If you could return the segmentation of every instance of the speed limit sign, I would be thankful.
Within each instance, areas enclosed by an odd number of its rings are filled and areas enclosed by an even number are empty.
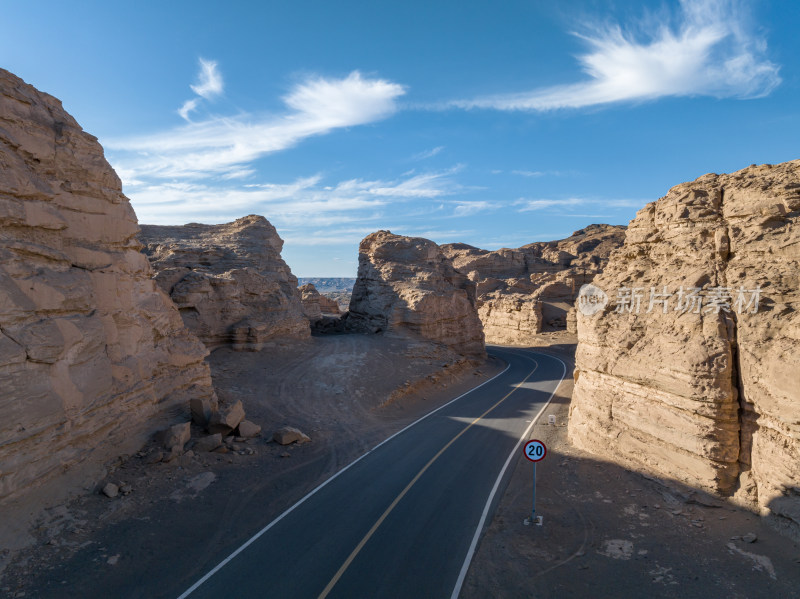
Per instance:
[[[524,447],[524,454],[527,459],[533,462],[537,462],[545,458],[547,452],[545,444],[541,441],[537,440],[529,440]]]

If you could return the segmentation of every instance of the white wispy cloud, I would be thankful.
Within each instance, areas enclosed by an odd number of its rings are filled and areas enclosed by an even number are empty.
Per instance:
[[[198,108],[201,99],[209,100],[223,93],[224,86],[222,77],[217,68],[217,62],[199,58],[200,70],[198,74],[198,83],[190,86],[191,90],[199,97],[187,100],[177,111],[180,116],[185,120],[191,122],[189,114]]]
[[[538,111],[595,106],[628,101],[643,101],[672,96],[709,96],[721,98],[757,98],[769,94],[780,82],[779,67],[765,57],[766,41],[749,31],[747,25],[749,16],[743,3],[738,0],[681,0],[679,12],[671,19],[644,18],[626,28],[619,24],[587,25],[582,33],[576,33],[589,47],[588,53],[578,56],[580,66],[589,79],[577,83],[540,88],[520,93],[494,95],[448,103],[451,107],[525,111]],[[677,20],[677,26],[669,27],[664,21]]]
[[[199,99],[195,98],[186,101],[178,110],[178,114],[185,120],[190,121],[189,114],[196,109],[199,103]]]
[[[581,198],[566,198],[564,199],[526,199],[520,200],[516,203],[520,205],[519,212],[533,211],[556,207],[563,208],[567,207],[585,205],[589,201]]]
[[[470,201],[457,203],[453,211],[453,215],[457,217],[462,217],[471,216],[483,212],[495,210],[501,207],[501,204],[495,202],[485,201]]]
[[[380,228],[390,211],[392,218],[414,217],[419,211],[419,200],[439,198],[455,193],[460,188],[452,178],[453,169],[441,172],[415,175],[393,180],[375,180],[349,179],[326,186],[321,174],[297,179],[291,183],[279,184],[272,183],[222,186],[195,182],[177,181],[138,186],[134,191],[129,193],[140,222],[152,224],[180,224],[193,221],[211,223],[228,222],[249,213],[262,214],[283,231],[296,228],[307,231],[309,227],[339,227],[361,223],[373,223],[369,228]]]
[[[341,79],[311,77],[295,86],[283,99],[288,109],[283,114],[264,116],[241,114],[230,116],[216,116],[167,131],[144,136],[106,140],[104,144],[111,152],[111,161],[117,171],[124,174],[123,182],[183,179],[199,180],[210,177],[230,177],[247,171],[250,163],[269,153],[287,149],[309,137],[328,133],[336,129],[370,123],[390,116],[396,109],[396,99],[405,93],[405,87],[387,80],[366,78],[356,71]]]
[[[433,148],[420,152],[412,156],[411,159],[413,161],[420,161],[428,159],[437,155],[442,152],[445,148],[445,146],[438,146]]]
[[[559,177],[570,176],[578,176],[582,175],[578,171],[572,170],[538,170],[519,169],[510,171],[512,174],[529,178],[535,178],[547,176]],[[498,171],[499,174],[502,171]]]
[[[199,96],[208,99],[221,94],[223,91],[223,82],[221,74],[217,70],[217,61],[208,61],[201,58],[199,60],[201,69],[199,75],[199,82],[195,85],[190,86],[192,90]]]
[[[522,198],[513,203],[517,208],[517,212],[525,212],[552,209],[561,209],[572,210],[577,207],[610,208],[614,209],[627,208],[642,208],[649,200],[625,199],[610,199],[592,198],[570,197],[572,198],[548,199],[530,199]]]

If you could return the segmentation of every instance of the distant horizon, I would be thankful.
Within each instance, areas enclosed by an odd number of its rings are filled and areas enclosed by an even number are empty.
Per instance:
[[[142,224],[226,223],[253,212],[267,217],[285,241],[283,257],[294,273],[322,273],[326,278],[351,276],[357,269],[358,243],[379,228],[444,243],[458,242],[489,250],[563,238],[590,224],[626,225],[644,205],[664,195],[673,186],[712,172],[729,173],[753,164],[779,163],[798,158],[800,131],[800,12],[786,1],[720,0],[651,0],[602,6],[592,0],[562,4],[513,0],[498,4],[409,2],[393,5],[305,0],[294,3],[261,3],[240,11],[206,2],[175,1],[153,8],[88,0],[78,6],[44,0],[5,5],[0,64],[38,89],[57,97],[87,132],[98,137]],[[64,45],[63,31],[92,31]]]

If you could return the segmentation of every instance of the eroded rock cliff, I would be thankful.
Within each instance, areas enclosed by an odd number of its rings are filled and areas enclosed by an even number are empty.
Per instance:
[[[760,506],[798,533],[800,521],[800,284],[800,160],[773,166],[753,166],[729,175],[710,174],[673,188],[664,197],[640,210],[628,229],[625,246],[613,254],[604,272],[593,283],[610,297],[607,306],[593,315],[577,314],[579,343],[569,430],[571,441],[588,450],[616,455],[666,476]]]
[[[312,323],[322,319],[322,311],[320,305],[320,300],[321,296],[313,284],[305,284],[298,288],[301,294],[302,308],[305,315]]]
[[[57,99],[41,92],[0,68],[0,300],[0,499],[13,499],[33,487],[53,480],[66,489],[71,481],[93,481],[109,459],[139,448],[149,435],[189,411],[190,398],[215,399],[203,345],[186,330],[175,306],[156,286],[136,236],[139,230],[136,217],[96,139],[82,130]]]
[[[338,302],[334,299],[323,294],[320,294],[319,301],[320,309],[323,314],[334,315],[340,315],[340,310]]]
[[[365,238],[360,244],[358,277],[354,286],[350,305],[348,326],[369,332],[406,331],[447,346],[461,354],[473,357],[486,357],[482,327],[475,306],[475,285],[465,276],[454,269],[437,244],[426,239],[395,235],[388,231],[378,231]]]
[[[145,245],[145,252],[156,273],[156,282],[175,302],[187,327],[212,349],[229,343],[236,349],[259,350],[270,340],[277,338],[305,338],[310,335],[309,322],[304,316],[296,279],[280,255],[283,243],[274,227],[262,216],[250,215],[227,224],[209,225],[195,223],[179,226],[142,225],[140,238]]]
[[[307,318],[313,323],[321,320],[324,315],[340,315],[338,303],[334,300],[326,296],[319,293],[314,284],[308,283],[298,287],[301,294],[303,311]]]
[[[592,225],[563,240],[528,244],[517,249],[483,250],[464,244],[447,244],[442,246],[442,251],[452,262],[454,267],[477,284],[477,306],[488,343],[516,345],[530,344],[532,336],[544,330],[559,330],[567,327],[568,313],[582,284],[590,282],[602,269],[612,251],[623,244],[625,227],[606,225]]]

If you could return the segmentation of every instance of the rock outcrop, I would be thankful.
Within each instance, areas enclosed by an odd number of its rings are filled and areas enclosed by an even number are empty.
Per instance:
[[[591,281],[603,268],[611,251],[621,246],[624,239],[625,226],[592,225],[574,233],[571,237],[557,241],[532,243],[516,249],[483,250],[464,244],[447,244],[442,246],[442,251],[452,262],[454,267],[477,284],[477,305],[487,342],[508,345],[530,344],[532,336],[544,330],[558,330],[567,328],[568,313],[581,286]]]
[[[85,480],[95,481],[109,459],[138,449],[152,433],[174,422],[178,415],[187,416],[191,397],[216,402],[202,344],[186,330],[175,306],[155,285],[148,262],[139,249],[137,218],[96,138],[84,132],[57,99],[41,92],[0,68],[0,320],[0,500],[12,500],[36,486],[50,483],[62,493]]]
[[[280,255],[283,243],[274,227],[262,216],[250,215],[227,224],[211,225],[192,223],[181,226],[142,225],[140,238],[145,245],[145,252],[157,274],[156,282],[175,302],[187,327],[210,349],[229,344],[235,349],[256,350],[263,348],[265,343],[276,338],[307,338],[310,334],[308,321],[304,316],[296,279]]]
[[[301,294],[302,309],[304,314],[309,320],[312,323],[321,320],[323,316],[320,304],[320,300],[321,296],[313,284],[305,284],[298,288]]]
[[[446,346],[463,355],[480,358],[486,356],[482,328],[475,306],[475,285],[456,270],[435,243],[426,239],[400,236],[387,231],[378,231],[365,238],[360,244],[358,277],[353,290],[348,319],[348,327],[373,333],[390,331],[409,332]]]
[[[353,288],[356,278],[297,278],[301,286],[310,283],[314,285],[323,298],[321,308],[327,305],[331,308],[329,314],[334,315],[340,314],[348,310]]]
[[[624,247],[613,254],[605,270],[592,283],[610,298],[607,305],[594,314],[577,313],[579,342],[569,432],[572,442],[588,450],[621,457],[659,474],[760,506],[799,535],[800,525],[800,291],[800,160],[773,166],[753,166],[729,175],[710,174],[672,188],[666,196],[642,208],[629,226]]]
[[[340,315],[340,310],[339,305],[337,301],[325,295],[320,294],[319,303],[322,314],[333,315]]]
[[[322,320],[323,315],[340,315],[339,307],[337,302],[319,293],[313,283],[308,283],[298,287],[301,294],[303,311],[306,317],[313,323]]]

